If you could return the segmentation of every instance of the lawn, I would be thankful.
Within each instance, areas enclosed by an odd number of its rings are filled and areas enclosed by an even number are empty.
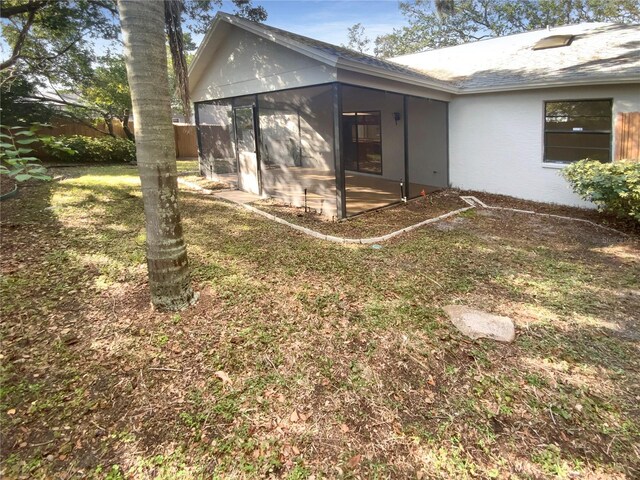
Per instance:
[[[491,210],[474,210],[386,242],[381,250],[319,241],[210,197],[184,191],[180,200],[194,283],[201,295],[198,305],[178,314],[151,311],[146,282],[143,215],[136,169],[110,166],[79,169],[66,180],[23,188],[18,197],[2,203],[1,310],[2,357],[2,476],[8,478],[415,478],[638,478],[640,474],[640,241],[576,222]],[[467,340],[452,327],[440,308],[453,303],[469,305],[514,318],[518,334],[514,344]]]

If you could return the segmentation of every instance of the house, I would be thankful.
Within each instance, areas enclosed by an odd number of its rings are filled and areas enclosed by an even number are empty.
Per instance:
[[[195,107],[201,173],[210,178],[237,176],[238,188],[256,195],[273,197],[298,206],[306,205],[330,217],[343,218],[449,186],[505,194],[525,199],[569,205],[588,206],[572,192],[558,172],[568,163],[587,157],[607,162],[638,154],[640,138],[640,26],[600,23],[575,25],[513,35],[383,60],[221,12],[204,39],[190,67],[190,88]]]

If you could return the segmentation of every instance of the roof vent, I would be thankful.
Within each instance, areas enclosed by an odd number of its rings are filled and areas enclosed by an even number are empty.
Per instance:
[[[570,45],[574,38],[574,35],[554,35],[543,38],[534,44],[533,50],[540,50],[553,48],[562,47]]]

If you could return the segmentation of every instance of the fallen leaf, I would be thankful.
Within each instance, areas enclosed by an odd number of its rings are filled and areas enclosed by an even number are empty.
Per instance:
[[[291,413],[290,417],[290,421],[292,422],[296,422],[299,420],[299,416],[296,410],[295,410]]]
[[[11,409],[7,411],[7,414],[10,415],[14,415],[16,413],[16,409]]]
[[[361,463],[362,456],[359,454],[358,454],[354,456],[347,462],[347,467],[352,469],[359,465],[360,461]]]
[[[340,427],[343,433],[347,433],[349,431],[349,427],[345,424],[342,424],[341,427]]]
[[[230,378],[228,374],[221,370],[215,372],[214,375],[221,380],[223,384],[230,384],[232,383]]]

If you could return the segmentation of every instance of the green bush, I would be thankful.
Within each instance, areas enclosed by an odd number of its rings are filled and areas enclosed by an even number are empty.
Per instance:
[[[57,142],[69,148],[73,153],[66,153],[62,151],[49,149],[45,145],[45,150],[53,161],[67,162],[96,163],[118,163],[135,161],[136,157],[135,152],[135,144],[127,139],[115,138],[110,136],[98,137],[90,137],[78,135],[71,136],[61,136],[55,137]]]
[[[640,222],[640,162],[622,161],[611,163],[607,163],[586,159],[567,166],[562,173],[571,185],[574,191],[583,198],[596,204],[600,210],[606,210],[622,217],[632,217]]]

